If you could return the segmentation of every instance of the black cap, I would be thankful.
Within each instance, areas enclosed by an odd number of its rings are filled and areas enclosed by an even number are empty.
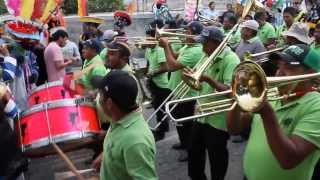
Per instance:
[[[302,44],[295,44],[297,45],[292,45],[287,48],[281,52],[275,53],[274,53],[269,56],[270,60],[282,60],[286,61],[291,65],[303,65],[318,72],[320,71],[320,54],[316,52],[317,51],[312,48],[311,49],[308,45]]]
[[[83,46],[85,46],[96,50],[97,53],[101,53],[99,52],[101,51],[103,46],[101,42],[96,39],[90,39],[88,40],[87,40],[83,42]]]
[[[125,56],[129,57],[131,54],[131,50],[129,46],[128,47],[127,43],[119,41],[115,41],[107,45],[108,49],[108,50],[113,51],[118,51],[124,56]]]
[[[224,35],[222,31],[218,28],[213,26],[209,26],[209,27],[204,28],[201,33],[199,37],[195,39],[197,40],[197,42],[203,43],[203,42],[211,40],[219,41],[219,42],[223,41],[224,37]]]
[[[192,33],[192,34],[197,35],[201,34],[201,33],[203,29],[203,25],[198,21],[192,21],[186,25],[182,26],[186,29],[191,29]]]
[[[137,96],[138,92],[138,88],[136,80],[128,73],[124,71],[120,70],[111,70],[106,76],[102,77],[103,76],[98,76],[92,79],[92,83],[94,87],[99,89],[102,92],[105,97],[109,97],[123,110],[129,111],[132,110],[136,109],[138,107],[136,101]]]

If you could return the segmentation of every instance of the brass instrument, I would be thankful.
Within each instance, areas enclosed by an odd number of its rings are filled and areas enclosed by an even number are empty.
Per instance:
[[[147,122],[148,123],[154,118],[159,111],[162,111],[162,109],[169,100],[175,100],[183,98],[189,92],[190,88],[187,84],[184,83],[184,81],[181,81],[175,88],[161,104],[152,114],[148,117]],[[163,122],[168,118],[168,114],[166,114],[161,120],[161,121],[157,123],[154,127],[149,126],[151,130],[156,130],[161,124]],[[205,56],[203,56],[197,63],[194,67],[193,69],[197,69],[203,62],[203,61],[205,58]],[[174,106],[170,108],[170,112],[171,111],[177,106],[175,104]]]
[[[158,40],[146,39],[140,39],[142,40],[138,40],[134,41],[134,45],[138,48],[145,48],[151,46],[158,45],[159,41]],[[176,44],[189,45],[193,45],[198,43],[190,43],[184,42],[178,39],[169,39],[169,43],[172,44]]]
[[[222,25],[218,20],[210,19],[202,15],[201,14],[199,11],[198,15],[198,19],[203,25],[207,26],[214,25],[218,27],[221,27]]]
[[[156,37],[154,38],[158,39],[162,37],[172,37],[187,38],[194,38],[198,36],[194,35],[190,35],[183,33],[177,33],[169,32],[164,29],[161,29],[157,28],[156,31]]]
[[[256,0],[247,0],[247,1],[244,7],[240,9],[242,9],[242,14],[241,18],[244,19],[247,14],[251,11],[259,11],[263,10],[264,12],[265,8],[264,6],[260,1]]]
[[[196,69],[196,70],[193,74],[189,75],[183,75],[182,78],[184,82],[194,89],[199,90],[201,89],[201,84],[199,80],[201,76],[205,71],[208,67],[209,67],[214,63],[215,59],[224,49],[227,45],[228,42],[231,38],[233,34],[237,29],[239,25],[240,24],[236,24],[230,31],[226,36],[222,42],[220,44],[215,50],[200,67]]]
[[[316,73],[310,74],[293,76],[275,77],[266,77],[264,72],[262,68],[256,63],[252,61],[244,61],[237,66],[234,72],[233,76],[233,80],[231,86],[231,90],[224,91],[201,96],[188,98],[177,100],[169,101],[166,105],[166,111],[169,116],[174,122],[179,123],[197,118],[207,117],[218,113],[225,112],[229,111],[233,109],[238,105],[243,111],[254,112],[260,109],[262,104],[265,100],[271,101],[285,99],[292,97],[297,96],[297,93],[293,93],[284,95],[280,95],[277,90],[277,88],[289,84],[320,78],[320,73]],[[170,107],[177,104],[201,99],[202,98],[211,98],[214,100],[212,102],[197,105],[197,114],[196,115],[178,119],[174,118],[171,113]],[[215,101],[214,99],[223,98]]]
[[[248,52],[247,51],[244,55],[244,60],[249,60],[254,61],[258,63],[262,63],[267,61],[270,60],[266,57],[265,56],[275,52],[278,52],[283,50],[287,47],[279,47],[281,48],[277,48],[262,52],[254,54],[252,54]],[[261,57],[263,58],[258,58]]]

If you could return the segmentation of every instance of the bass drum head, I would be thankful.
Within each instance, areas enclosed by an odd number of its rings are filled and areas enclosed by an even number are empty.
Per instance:
[[[97,137],[100,131],[100,124],[98,120],[96,111],[91,100],[82,98],[78,99],[68,99],[52,101],[48,103],[45,103],[35,106],[29,110],[22,113],[22,117],[17,124],[17,130],[20,143],[22,150],[26,156],[33,157],[40,157],[56,153],[50,142],[54,142],[65,152],[82,148],[97,141]],[[48,123],[50,124],[50,128],[48,128]],[[45,118],[48,117],[49,121]]]

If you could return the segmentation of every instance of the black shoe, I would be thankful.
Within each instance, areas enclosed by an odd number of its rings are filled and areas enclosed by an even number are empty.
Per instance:
[[[164,139],[165,135],[165,133],[160,131],[152,131],[154,138],[156,142],[161,140]]]
[[[175,143],[177,144],[172,145],[172,149],[177,150],[183,150],[187,148],[180,143]]]
[[[188,161],[188,155],[186,151],[181,151],[180,155],[179,153],[178,161],[180,162],[184,162]]]

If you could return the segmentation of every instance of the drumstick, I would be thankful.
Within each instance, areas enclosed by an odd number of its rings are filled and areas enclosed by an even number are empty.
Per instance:
[[[62,159],[65,161],[69,169],[74,173],[77,178],[77,179],[81,180],[85,180],[84,178],[79,172],[76,168],[75,166],[67,156],[59,147],[56,143],[52,142],[52,144],[54,148]]]

